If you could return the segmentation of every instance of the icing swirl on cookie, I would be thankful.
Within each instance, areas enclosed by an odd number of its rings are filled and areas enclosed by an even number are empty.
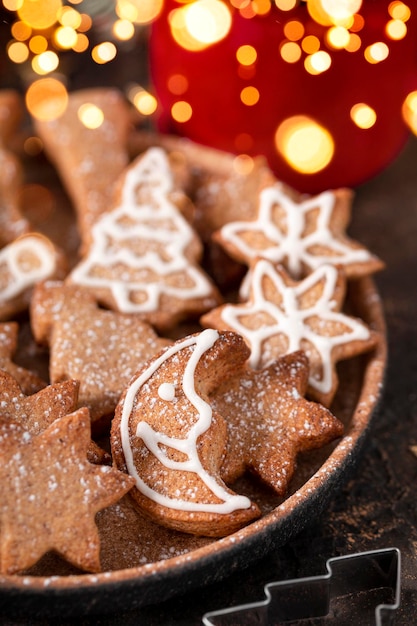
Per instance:
[[[261,192],[258,215],[255,221],[237,221],[228,223],[221,228],[221,235],[223,239],[233,245],[247,262],[257,257],[265,258],[274,263],[283,263],[294,277],[299,277],[302,273],[303,265],[313,270],[324,264],[333,263],[346,266],[356,263],[367,263],[373,258],[367,249],[335,234],[332,230],[331,223],[336,201],[334,192],[328,191],[299,203],[295,202],[279,188],[279,184],[266,188]],[[275,209],[277,205],[284,214],[282,224],[275,218]],[[310,220],[314,224],[314,228],[306,227]],[[262,241],[262,246],[257,242]]]
[[[210,405],[197,394],[194,383],[195,369],[204,352],[211,348],[219,337],[218,331],[208,329],[195,336],[191,336],[171,346],[131,383],[127,391],[123,406],[120,427],[122,445],[128,473],[135,478],[137,488],[150,499],[165,507],[187,511],[200,511],[226,514],[238,509],[245,509],[251,506],[250,500],[246,497],[229,492],[212,476],[204,468],[198,455],[197,444],[198,437],[208,430],[212,422],[212,410]],[[194,347],[183,373],[181,384],[185,395],[198,414],[198,419],[188,432],[184,438],[178,439],[156,431],[146,422],[140,421],[137,426],[135,435],[141,438],[147,447],[157,458],[162,465],[169,469],[195,473],[220,502],[198,502],[172,497],[159,493],[143,480],[135,467],[129,433],[129,420],[134,404],[135,398],[142,386],[146,383],[162,364],[179,352],[190,347]],[[163,445],[180,451],[186,460],[180,461],[170,459],[163,451]],[[168,392],[168,386],[162,389],[162,395]],[[173,398],[170,392],[169,399]]]
[[[4,286],[0,286],[0,302],[4,302],[13,298],[19,295],[28,288],[32,287],[35,283],[51,276],[54,272],[56,268],[56,257],[50,246],[39,236],[35,236],[27,235],[15,240],[0,251],[0,267],[4,267],[8,277],[6,278]]]
[[[265,351],[265,342],[277,335],[284,335],[288,343],[286,353],[290,353],[304,348],[304,340],[313,346],[320,358],[321,370],[320,376],[312,369],[309,380],[311,386],[323,393],[329,392],[332,386],[332,373],[333,369],[332,352],[336,347],[355,341],[367,341],[370,337],[370,331],[361,321],[336,310],[337,304],[334,299],[336,286],[339,274],[337,268],[331,265],[323,265],[298,284],[290,286],[285,283],[282,273],[268,261],[260,259],[251,270],[251,300],[241,305],[226,305],[220,309],[220,315],[226,326],[241,334],[251,347],[250,363],[253,368],[266,367],[280,355]],[[265,278],[269,279],[274,286],[277,298],[273,299],[266,295],[263,284]],[[251,326],[250,320],[255,321],[263,312],[272,321],[263,324],[255,323]],[[310,304],[306,306],[303,301],[307,293],[311,294]],[[311,321],[321,319],[321,323],[318,328]]]

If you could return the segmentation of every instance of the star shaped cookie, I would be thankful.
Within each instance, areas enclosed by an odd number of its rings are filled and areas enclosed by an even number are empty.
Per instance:
[[[134,314],[129,315],[99,308],[92,295],[75,285],[66,285],[56,281],[49,281],[38,285],[35,290],[31,305],[31,323],[34,336],[39,343],[46,343],[50,350],[49,372],[51,383],[73,379],[80,381],[79,406],[89,407],[92,422],[96,423],[103,417],[113,413],[122,391],[137,369],[149,358],[173,341],[158,336],[151,326],[137,318]]]
[[[256,219],[251,221],[234,221],[226,224],[214,234],[214,239],[234,258],[248,266],[257,257],[264,258],[276,264],[281,263],[293,278],[299,279],[324,264],[342,265],[348,278],[370,274],[383,268],[383,262],[372,254],[363,246],[346,235],[346,229],[351,217],[352,191],[345,189],[326,191],[317,196],[298,201],[278,183],[262,190],[259,195],[258,213]]]
[[[17,380],[10,373],[0,369],[0,397],[1,417],[20,426],[31,435],[37,435],[45,430],[56,420],[76,410],[78,405],[79,385],[78,380],[68,380],[44,387],[36,393],[26,394],[21,388]],[[109,454],[100,448],[95,442],[91,441],[88,450],[88,460],[93,463],[109,463],[111,459]]]
[[[304,397],[307,389],[309,370],[308,360],[304,352],[299,351],[283,357],[260,371],[245,366],[239,375],[229,380],[217,390],[211,399],[212,407],[226,420],[228,429],[228,440],[226,457],[222,467],[222,476],[226,483],[231,484],[248,469],[256,474],[279,494],[284,495],[295,469],[297,456],[299,452],[321,447],[343,434],[343,425],[329,410],[317,403],[308,401]]]
[[[0,467],[1,500],[0,505],[0,569],[2,574],[15,574],[32,566],[46,553],[53,550],[76,567],[91,572],[100,571],[100,540],[94,517],[98,511],[118,501],[132,486],[133,480],[112,467],[92,465],[86,459],[90,438],[90,422],[87,409],[80,409],[70,415],[57,419],[44,432],[33,436],[24,427],[0,417],[0,452],[2,460]]]
[[[281,268],[264,259],[259,259],[250,269],[250,300],[241,304],[226,304],[211,311],[201,318],[202,326],[225,330],[231,330],[242,335],[251,349],[250,364],[254,369],[266,367],[279,357],[301,349],[305,351],[310,361],[309,395],[323,404],[329,406],[337,389],[338,379],[335,366],[336,362],[370,350],[376,345],[377,335],[368,328],[364,322],[342,312],[345,296],[346,280],[341,270],[331,265],[322,265],[302,281],[296,282]]]

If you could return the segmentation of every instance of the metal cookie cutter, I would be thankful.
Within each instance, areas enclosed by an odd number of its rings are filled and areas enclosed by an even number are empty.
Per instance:
[[[204,626],[276,626],[290,622],[292,626],[300,620],[300,624],[322,625],[333,624],[339,626],[390,626],[394,624],[396,611],[400,604],[401,570],[401,552],[395,548],[378,550],[331,558],[326,563],[327,573],[321,576],[303,578],[269,583],[264,588],[266,600],[206,613],[202,619]]]

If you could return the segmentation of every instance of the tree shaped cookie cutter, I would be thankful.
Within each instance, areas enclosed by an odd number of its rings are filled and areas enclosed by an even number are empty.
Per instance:
[[[355,623],[379,626],[393,626],[395,619],[395,613],[400,604],[401,572],[401,556],[398,548],[388,548],[327,559],[326,565],[327,573],[323,575],[269,583],[264,587],[265,599],[261,601],[210,612],[205,614],[202,619],[204,626],[276,626],[288,624],[320,625],[335,624],[342,626]]]

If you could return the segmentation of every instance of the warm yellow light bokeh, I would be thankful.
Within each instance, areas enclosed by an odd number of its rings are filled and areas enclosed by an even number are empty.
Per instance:
[[[374,109],[368,105],[364,103],[357,103],[352,107],[350,111],[350,115],[352,120],[359,128],[364,129],[368,129],[372,127],[376,123],[377,117],[376,113]]]
[[[257,88],[253,86],[248,86],[243,88],[241,92],[240,97],[242,103],[248,106],[252,106],[256,104],[259,100],[260,96],[259,92]]]
[[[369,63],[374,64],[384,61],[388,57],[389,53],[389,48],[385,42],[376,42],[365,49],[364,54],[365,58]]]
[[[28,46],[24,42],[14,41],[7,46],[7,52],[8,56],[12,62],[17,63],[24,63],[29,57],[30,52]]]
[[[52,72],[56,70],[59,64],[59,57],[53,50],[48,50],[38,55],[34,56],[31,63],[33,71],[37,74],[41,75],[45,75]]]
[[[341,26],[333,26],[327,31],[326,38],[328,44],[332,47],[336,49],[344,49],[349,44],[350,38],[350,33],[345,27]]]
[[[78,36],[76,30],[69,26],[61,26],[54,31],[54,41],[59,48],[66,49],[71,49],[76,45]]]
[[[407,95],[402,107],[402,112],[403,118],[406,123],[412,132],[417,135],[417,91],[413,91]]]
[[[86,128],[91,129],[97,129],[103,124],[104,120],[104,114],[102,110],[97,106],[91,103],[85,103],[79,107],[77,114],[80,121]]]
[[[28,87],[25,98],[27,108],[31,115],[37,119],[44,121],[50,121],[58,118],[65,112],[68,101],[68,94],[64,85],[56,79],[47,77],[37,80]]]
[[[140,114],[147,116],[152,115],[156,111],[158,104],[157,100],[152,94],[147,91],[143,89],[139,89],[134,95],[132,100],[134,105]]]
[[[407,26],[402,20],[394,19],[387,22],[385,30],[387,35],[390,39],[397,40],[401,40],[406,36],[407,32]]]
[[[297,41],[301,39],[304,35],[305,29],[303,24],[297,20],[291,20],[285,24],[283,29],[284,35],[288,40],[293,41]]]
[[[229,9],[225,3],[218,0],[196,0],[174,10],[169,14],[168,19],[172,35],[176,42],[182,47],[188,50],[194,51],[201,50],[222,40],[229,33],[232,21],[232,17]]]
[[[243,45],[238,48],[236,53],[236,57],[239,63],[246,66],[252,65],[256,61],[257,57],[257,51],[253,46],[249,45]]]
[[[277,8],[283,11],[289,11],[293,9],[297,4],[297,0],[275,0],[275,4]]]
[[[171,109],[171,114],[174,120],[181,123],[184,123],[190,120],[192,116],[192,107],[188,102],[184,101],[178,101],[174,103]]]
[[[128,20],[124,19],[119,19],[114,22],[112,29],[112,31],[116,38],[122,41],[126,41],[131,40],[135,33],[135,28],[132,22]]]
[[[34,29],[41,30],[49,28],[57,22],[62,6],[61,0],[24,0],[17,12],[20,19],[25,22]]]
[[[163,0],[117,0],[115,9],[117,14],[120,19],[127,20],[134,23],[141,24],[148,24],[157,18],[163,7]]]
[[[331,57],[326,51],[322,50],[314,53],[306,57],[304,64],[305,68],[307,72],[313,75],[317,75],[322,73],[326,71],[330,68],[331,64]]]
[[[302,52],[301,48],[298,43],[289,41],[282,43],[280,48],[280,52],[282,59],[288,63],[295,63],[301,58]]]
[[[331,161],[333,157],[335,148],[332,136],[328,130],[314,120],[305,115],[300,115],[285,119],[279,126],[275,134],[275,144],[278,152],[294,170],[303,174],[314,174],[324,169]]]
[[[91,55],[94,61],[98,64],[103,64],[107,63],[111,61],[116,57],[117,53],[117,48],[112,42],[106,41],[99,44],[94,47],[91,52]]]

